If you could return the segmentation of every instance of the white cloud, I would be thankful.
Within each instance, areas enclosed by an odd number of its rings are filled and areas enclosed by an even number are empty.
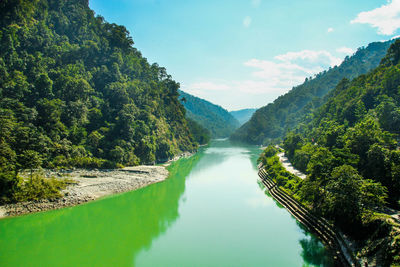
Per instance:
[[[305,78],[313,75],[335,65],[338,65],[341,61],[341,59],[335,57],[326,51],[320,51],[305,50],[297,52],[290,52],[280,55],[274,57],[275,61],[267,60],[252,59],[244,63],[245,66],[257,69],[252,74],[253,77],[263,80],[263,84],[257,83],[249,83],[249,88],[253,88],[254,92],[262,92],[261,88],[263,87],[264,92],[279,92],[283,93],[292,87],[303,82]]]
[[[244,27],[247,27],[245,28],[249,27],[252,21],[251,17],[247,16],[243,19],[243,23]]]
[[[257,7],[261,4],[261,0],[252,0],[251,3],[252,1],[252,6]]]
[[[335,30],[331,27],[327,29],[327,32],[330,33],[334,31]]]
[[[320,51],[304,50],[303,51],[289,52],[276,56],[270,60],[251,59],[243,63],[244,68],[243,73],[248,73],[248,76],[242,79],[232,80],[224,80],[202,81],[183,86],[183,90],[221,105],[230,109],[239,109],[250,105],[261,106],[273,101],[277,97],[285,93],[295,86],[304,82],[305,78],[311,76],[340,63],[341,59],[335,57],[329,52],[324,50]],[[228,92],[229,98],[226,97]]]
[[[252,76],[260,80],[257,81],[252,81],[242,82],[243,90],[249,93],[279,93],[281,94],[289,90],[290,88],[303,82],[305,78],[318,73],[332,66],[340,64],[341,59],[335,57],[326,51],[320,51],[305,50],[297,52],[290,52],[280,55],[275,56],[273,61],[267,60],[252,59],[244,63],[245,66],[257,69],[252,72]]]
[[[341,47],[335,50],[339,53],[347,54],[348,55],[352,55],[355,51],[351,48],[345,47]]]
[[[277,62],[264,60],[252,59],[244,63],[245,66],[251,67],[257,69],[251,75],[256,78],[263,80],[261,81],[251,81],[242,84],[246,86],[241,90],[245,90],[249,93],[272,92],[279,92],[287,91],[291,87],[296,84],[301,83],[305,77],[309,76],[321,70],[322,69],[317,69],[306,71],[301,66],[287,62]]]
[[[292,63],[296,64],[305,68],[312,66],[319,66],[317,67],[326,66],[333,66],[341,63],[341,59],[333,56],[327,51],[323,50],[319,51],[309,50],[304,50],[297,52],[289,52],[285,54],[281,55],[275,56],[275,58],[286,63]]]
[[[359,13],[356,18],[351,21],[352,24],[357,23],[365,24],[369,24],[373,27],[378,29],[378,33],[384,35],[392,35],[400,26],[400,0],[391,0],[387,4],[373,10]]]

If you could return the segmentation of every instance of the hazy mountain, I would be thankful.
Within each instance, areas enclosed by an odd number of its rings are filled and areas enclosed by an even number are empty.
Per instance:
[[[240,125],[240,126],[244,124],[245,123],[250,120],[250,119],[253,114],[257,109],[250,108],[248,109],[243,109],[229,112],[233,117],[237,119]]]
[[[228,137],[232,132],[238,128],[239,122],[225,109],[208,101],[194,96],[179,90],[180,95],[180,99],[187,111],[187,117],[195,121],[205,128],[210,131],[212,138],[219,138]]]

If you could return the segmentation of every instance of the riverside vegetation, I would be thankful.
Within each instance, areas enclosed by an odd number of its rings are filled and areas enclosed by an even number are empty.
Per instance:
[[[149,63],[134,46],[126,27],[109,23],[89,9],[87,0],[2,0],[0,7],[0,204],[21,201],[60,197],[60,191],[72,181],[44,178],[33,171],[39,168],[111,168],[151,163],[167,160],[185,151],[193,151],[213,137],[223,137],[237,128],[239,123],[225,110],[217,108],[218,117],[207,113],[214,108],[204,106],[204,102],[179,92],[179,86],[163,67]],[[382,265],[400,265],[400,236],[399,224],[386,214],[386,208],[399,209],[400,183],[400,152],[398,147],[400,130],[400,41],[369,44],[347,59],[339,66],[319,74],[254,114],[251,120],[232,135],[232,139],[258,144],[274,142],[285,136],[283,146],[294,165],[309,176],[303,181],[285,172],[279,164],[273,147],[266,148],[261,158],[269,173],[277,183],[314,212],[327,218],[351,237],[359,241],[359,256],[373,260]],[[199,117],[188,107],[191,102],[195,104],[204,117]],[[31,173],[24,178],[20,174],[22,169]],[[390,45],[386,58],[379,62]],[[375,70],[359,77],[377,66]],[[221,116],[225,122],[218,122]]]
[[[280,164],[276,154],[276,148],[269,146],[263,153],[261,159],[273,179],[288,192],[314,212],[331,220],[340,229],[358,241],[358,256],[366,258],[380,266],[400,266],[400,222],[388,215],[400,209],[400,153],[399,149],[400,109],[400,39],[390,46],[390,48],[378,67],[366,75],[362,75],[350,81],[343,79],[327,97],[326,103],[314,112],[310,120],[286,135],[283,141],[283,148],[294,166],[308,175],[304,181],[286,172]]]
[[[28,179],[22,179],[18,174],[22,169],[83,167],[88,168],[109,168],[150,163],[171,158],[183,152],[196,150],[199,142],[204,143],[209,140],[206,132],[199,124],[185,120],[185,109],[178,97],[179,84],[173,80],[163,67],[149,63],[133,45],[133,41],[125,27],[109,23],[89,9],[87,0],[17,0],[5,0],[0,2],[0,186],[0,203],[60,196],[58,191],[66,186],[65,182],[45,179],[35,175]]]

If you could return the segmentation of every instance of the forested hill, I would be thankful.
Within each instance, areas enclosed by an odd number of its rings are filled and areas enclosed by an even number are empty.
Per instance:
[[[346,57],[340,66],[336,66],[318,74],[314,78],[306,79],[304,83],[295,87],[287,93],[279,97],[272,103],[257,110],[250,120],[236,131],[230,138],[254,144],[265,144],[270,142],[276,138],[282,138],[286,132],[301,122],[304,118],[325,101],[323,97],[335,87],[342,78],[352,79],[371,70],[379,65],[380,61],[385,55],[388,48],[395,41],[391,41],[370,43],[367,47],[359,48],[355,54],[350,57]]]
[[[307,177],[300,186],[287,185],[295,189],[297,195],[317,212],[332,220],[343,229],[359,239],[365,248],[360,252],[363,256],[378,255],[377,266],[400,266],[400,225],[392,220],[389,216],[376,213],[383,211],[382,206],[389,206],[400,211],[400,152],[399,148],[400,136],[400,39],[389,48],[387,55],[382,61],[380,66],[366,75],[362,75],[352,80],[343,79],[329,95],[325,104],[314,112],[312,121],[286,136],[283,143],[287,155],[295,167],[308,173]]]
[[[228,111],[221,107],[203,99],[194,96],[189,94],[182,91],[179,91],[181,98],[180,98],[185,107],[187,111],[187,117],[195,121],[205,128],[209,130],[213,138],[222,138],[227,137],[237,129],[239,125],[239,123]]]
[[[324,168],[332,168],[343,163],[353,165],[363,177],[376,180],[388,188],[390,203],[400,208],[400,153],[399,149],[400,135],[400,39],[390,47],[387,55],[378,68],[366,75],[362,75],[351,81],[343,79],[329,95],[326,103],[314,112],[312,121],[304,126],[297,130],[298,135],[291,133],[286,136],[285,140],[289,156],[295,158],[294,163],[305,172],[308,160],[318,148],[301,151],[301,144],[313,141],[319,146],[328,149],[337,160],[328,163]],[[292,138],[297,135],[300,140],[294,141],[297,137]],[[297,164],[302,160],[304,164]],[[324,161],[329,160],[325,157]]]
[[[85,0],[1,0],[0,5],[0,148],[0,186],[3,190],[14,183],[15,172],[20,169],[40,166],[49,167],[67,167],[71,166],[94,167],[114,166],[115,164],[132,165],[153,162],[157,159],[166,159],[183,151],[194,150],[197,146],[188,127],[185,117],[185,109],[178,99],[178,84],[167,74],[165,69],[155,64],[150,64],[133,45],[133,41],[125,27],[108,23],[100,16],[95,16]]]
[[[249,121],[251,117],[254,113],[257,110],[255,109],[242,109],[240,110],[232,111],[228,112],[235,118],[239,121],[240,125],[242,125],[248,121]]]

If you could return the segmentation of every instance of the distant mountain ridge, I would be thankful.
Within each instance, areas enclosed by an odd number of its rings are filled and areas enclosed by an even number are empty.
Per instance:
[[[225,109],[208,101],[179,90],[180,99],[186,109],[186,116],[199,124],[203,127],[210,131],[212,138],[222,138],[230,136],[239,126],[239,122]]]
[[[294,87],[287,93],[279,97],[272,103],[257,110],[249,121],[240,127],[236,132],[232,134],[231,139],[245,142],[253,144],[264,144],[269,143],[277,138],[282,138],[286,132],[296,126],[309,114],[324,103],[324,96],[334,88],[343,78],[352,79],[377,67],[382,59],[385,55],[387,50],[394,40],[390,40],[385,42],[375,42],[370,44],[366,47],[359,48],[356,53],[349,57],[347,56],[340,65],[325,71],[321,72],[311,79],[306,79],[304,83],[298,86]]]
[[[233,117],[237,119],[240,124],[240,126],[249,121],[251,117],[257,109],[253,108],[249,108],[247,109],[243,109],[229,112]]]

